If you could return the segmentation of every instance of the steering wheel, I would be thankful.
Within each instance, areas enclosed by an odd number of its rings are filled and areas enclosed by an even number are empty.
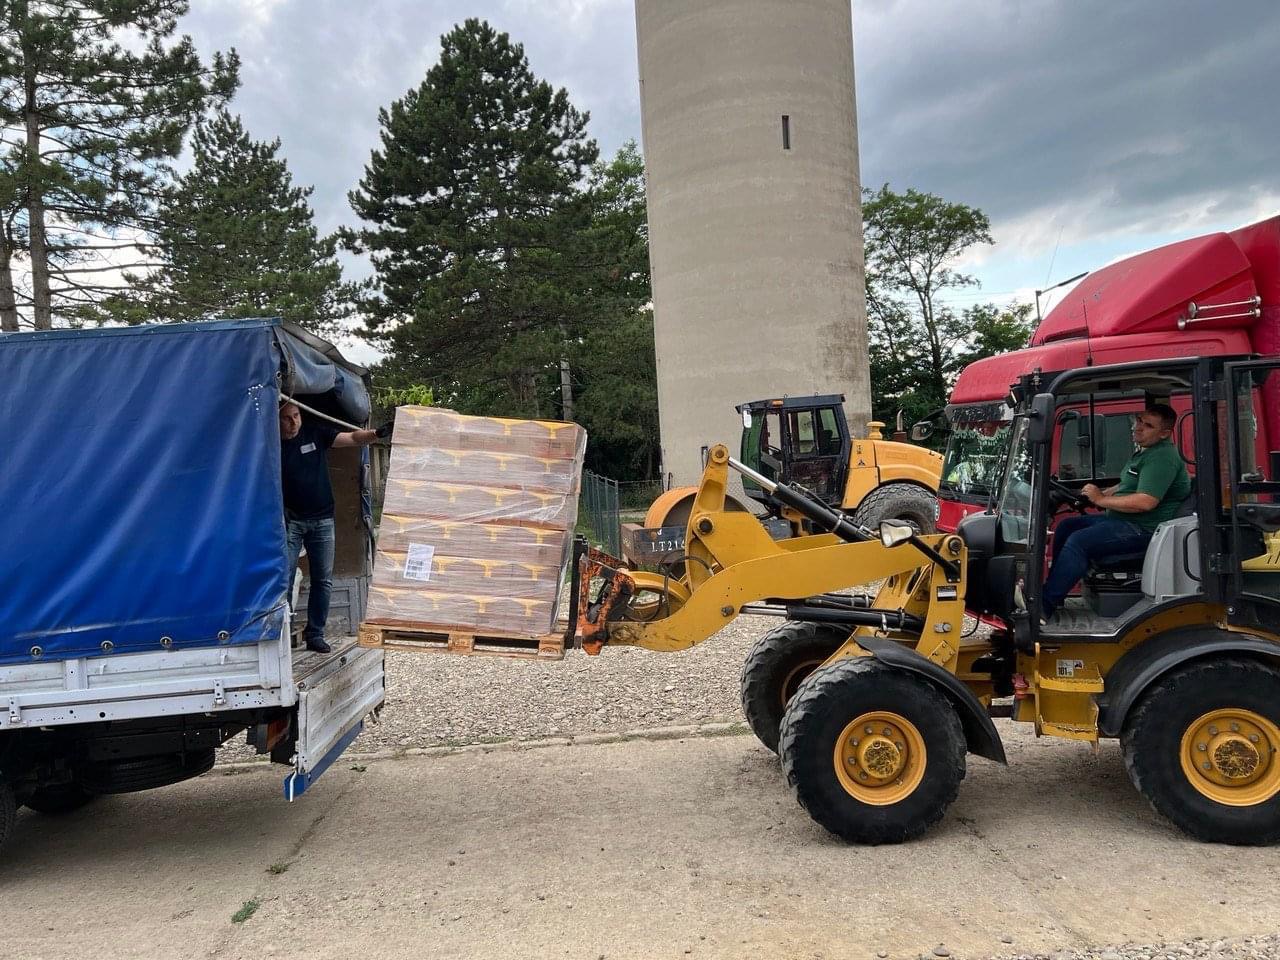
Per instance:
[[[1060,503],[1068,505],[1078,512],[1083,514],[1093,504],[1078,491],[1061,482],[1055,477],[1051,477],[1048,482],[1051,489],[1060,499]]]

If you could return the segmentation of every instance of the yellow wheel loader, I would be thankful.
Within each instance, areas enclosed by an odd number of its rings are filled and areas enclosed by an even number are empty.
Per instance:
[[[827,830],[853,843],[899,842],[917,836],[941,819],[957,793],[970,753],[1004,764],[1005,752],[993,717],[1032,723],[1037,734],[1092,743],[1118,737],[1132,781],[1160,813],[1195,838],[1238,844],[1266,844],[1280,838],[1280,452],[1259,449],[1258,414],[1280,398],[1280,359],[1191,358],[1027,375],[1011,388],[1016,411],[999,487],[991,510],[966,518],[956,534],[927,534],[888,520],[872,531],[798,486],[782,483],[730,457],[723,445],[712,448],[688,518],[681,575],[640,571],[579,544],[573,558],[578,580],[571,613],[578,644],[589,654],[620,644],[674,652],[704,641],[741,613],[779,617],[780,624],[760,639],[744,667],[742,691],[745,715],[762,742],[779,753],[783,771],[803,808]],[[1177,517],[1160,524],[1144,554],[1110,557],[1047,624],[1041,624],[1041,594],[1055,519],[1085,506],[1079,491],[1086,481],[1106,485],[1117,479],[1103,476],[1056,478],[1051,441],[1058,418],[1086,404],[1119,400],[1139,411],[1149,402],[1177,402],[1191,410],[1174,437],[1195,474],[1192,494]],[[729,470],[735,470],[819,533],[775,542],[755,517],[726,505]]]
[[[744,424],[740,444],[740,461],[773,482],[802,487],[814,500],[852,514],[857,523],[873,528],[888,518],[912,525],[921,532],[934,532],[937,518],[937,493],[943,457],[935,451],[896,439],[884,439],[882,421],[869,422],[867,438],[852,438],[844,413],[844,395],[835,394],[756,400],[736,406]],[[639,562],[661,561],[684,548],[683,536],[699,488],[685,485],[667,490],[650,505],[642,527],[627,528],[627,556]],[[809,521],[798,512],[777,502],[758,484],[743,475],[742,492],[765,509],[767,526],[778,536],[798,536],[806,532]],[[750,506],[730,496],[725,508],[747,512]],[[900,424],[896,436],[904,436]]]

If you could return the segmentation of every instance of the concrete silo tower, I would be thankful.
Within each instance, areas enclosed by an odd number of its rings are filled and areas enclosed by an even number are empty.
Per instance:
[[[646,164],[663,462],[675,484],[695,483],[701,471],[700,449],[706,443],[727,442],[734,455],[742,424],[732,409],[735,403],[785,394],[844,393],[853,434],[864,435],[870,403],[850,0],[636,0],[643,142]]]

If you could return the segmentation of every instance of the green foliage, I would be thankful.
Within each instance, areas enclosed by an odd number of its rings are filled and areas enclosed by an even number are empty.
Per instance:
[[[285,160],[278,155],[281,141],[263,142],[252,140],[238,118],[221,109],[198,123],[192,142],[193,166],[162,198],[153,243],[146,249],[162,266],[147,275],[129,275],[136,296],[122,313],[120,300],[110,304],[119,320],[192,320],[219,317],[276,316],[320,332],[330,331],[341,312],[336,298],[341,274],[335,255],[336,238],[319,238],[307,200],[313,189],[294,186]]]
[[[261,900],[254,898],[244,902],[242,906],[232,915],[231,922],[235,924],[241,924],[253,917],[261,905]]]
[[[391,418],[396,407],[408,405],[431,406],[435,405],[434,392],[431,387],[421,384],[411,384],[401,387],[384,387],[374,391],[372,396],[373,406],[371,422],[379,423]]]
[[[17,311],[29,312],[34,326],[47,329],[56,317],[72,324],[93,316],[99,301],[120,291],[111,276],[122,261],[136,260],[135,239],[155,225],[155,203],[190,126],[209,104],[226,101],[238,83],[238,57],[215,53],[211,66],[202,64],[189,37],[174,38],[178,19],[187,12],[188,0],[11,0],[0,5],[0,77],[0,117],[6,146],[0,162],[0,322],[16,324]],[[27,259],[31,270],[31,289],[13,289],[12,263]]]
[[[975,278],[956,271],[954,263],[975,245],[993,243],[988,219],[980,210],[911,189],[899,195],[886,184],[876,191],[864,190],[863,214],[866,237],[866,272],[872,393],[876,418],[891,422],[899,409],[908,425],[944,405],[956,375],[971,361],[1024,346],[1031,332],[1030,308],[1022,304],[1001,308],[993,304],[977,304],[959,311],[939,302],[941,293],[977,285]]]
[[[462,411],[537,417],[550,415],[565,344],[581,324],[583,305],[574,252],[590,212],[577,185],[598,154],[585,133],[587,116],[573,108],[566,93],[533,76],[521,46],[479,20],[469,20],[442,37],[442,55],[421,84],[379,114],[382,139],[350,201],[365,227],[345,235],[350,250],[369,253],[377,276],[358,298],[370,338],[389,354],[378,375],[392,384],[431,383],[439,401]]]
[[[592,219],[583,244],[589,249],[583,259],[595,268],[583,273],[593,281],[589,291],[592,313],[589,323],[584,323],[580,337],[568,352],[575,386],[574,418],[589,431],[588,465],[599,474],[616,478],[646,479],[655,477],[659,455],[656,365],[652,312],[643,160],[635,143],[628,142],[611,161],[595,165],[587,193]]]

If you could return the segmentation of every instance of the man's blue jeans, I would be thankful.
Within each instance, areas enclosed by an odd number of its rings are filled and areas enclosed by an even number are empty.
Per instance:
[[[1048,618],[1058,609],[1069,592],[1083,577],[1091,560],[1113,555],[1145,551],[1152,537],[1152,531],[1145,530],[1131,522],[1098,514],[1067,517],[1054,528],[1052,564],[1043,589],[1042,614]]]
[[[307,625],[303,636],[307,643],[324,639],[331,598],[335,542],[335,523],[333,517],[313,520],[287,520],[287,539],[289,566],[289,588],[291,592],[301,550],[305,544],[309,563],[310,587],[307,610]]]

